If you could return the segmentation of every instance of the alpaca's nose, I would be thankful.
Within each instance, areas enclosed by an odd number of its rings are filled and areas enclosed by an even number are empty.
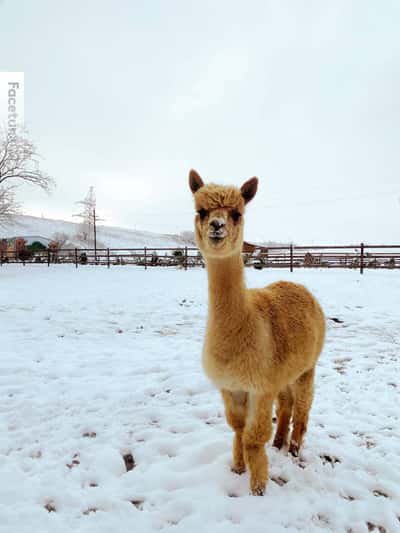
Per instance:
[[[225,224],[225,223],[224,219],[220,218],[216,218],[210,221],[210,226],[212,226],[213,227],[215,231],[217,231],[222,228]]]

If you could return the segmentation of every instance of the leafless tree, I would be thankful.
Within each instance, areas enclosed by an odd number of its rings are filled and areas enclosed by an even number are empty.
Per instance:
[[[77,202],[75,202],[83,206],[82,210],[80,213],[72,215],[81,218],[80,227],[77,236],[80,240],[89,244],[93,241],[94,216],[96,205],[96,199],[93,185],[89,190],[84,200]]]
[[[194,246],[195,242],[194,232],[186,230],[187,231],[182,231],[180,234],[180,236],[184,242],[192,246]]]
[[[16,215],[19,213],[19,205],[15,199],[14,188],[12,185],[7,187],[0,187],[0,226],[6,226],[9,221]]]
[[[15,188],[22,183],[29,183],[37,186],[49,193],[54,184],[54,180],[40,168],[40,156],[36,146],[29,138],[25,130],[18,130],[16,134],[10,135],[4,130],[0,130],[0,220],[4,224],[14,215],[18,213],[19,207],[15,199]]]
[[[66,244],[68,243],[70,238],[68,234],[64,232],[55,232],[52,237],[52,241],[57,242],[58,244],[58,248],[60,249],[67,248]]]
[[[104,247],[103,243],[98,242],[97,237],[97,222],[103,220],[96,215],[96,199],[93,185],[91,186],[84,200],[75,203],[83,204],[83,209],[81,213],[74,215],[79,217],[83,220],[80,225],[80,232],[77,233],[76,237],[80,240],[84,242],[86,246],[94,245],[95,257],[97,263],[97,247]]]

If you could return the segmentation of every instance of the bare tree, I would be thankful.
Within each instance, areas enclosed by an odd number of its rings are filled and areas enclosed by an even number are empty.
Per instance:
[[[9,186],[7,187],[0,187],[0,226],[6,226],[9,221],[16,215],[19,213],[19,207],[20,207],[15,198],[14,187]]]
[[[194,233],[193,231],[189,231],[185,230],[186,231],[182,231],[180,234],[181,239],[186,243],[192,246],[194,246],[195,242],[195,238]]]
[[[54,180],[40,168],[40,156],[35,145],[28,137],[26,132],[22,130],[12,135],[8,134],[4,130],[0,130],[0,220],[4,224],[14,215],[18,213],[19,207],[15,199],[15,188],[20,184],[25,183],[29,183],[37,186],[49,193],[54,184]]]
[[[77,202],[75,202],[83,206],[83,210],[78,214],[72,215],[81,218],[81,221],[79,231],[77,237],[81,240],[88,243],[92,242],[93,238],[92,236],[94,232],[94,216],[96,205],[96,199],[93,185],[91,186],[84,200]]]
[[[93,185],[91,186],[84,200],[76,203],[83,205],[83,211],[80,213],[72,216],[79,216],[82,220],[80,230],[76,236],[85,243],[89,244],[93,243],[96,263],[97,263],[97,246],[104,247],[103,243],[99,243],[97,240],[97,222],[103,220],[96,215],[96,199]],[[91,238],[93,233],[93,239]]]
[[[64,232],[55,232],[52,237],[52,241],[57,243],[58,245],[58,249],[62,249],[65,248],[70,238],[68,234]]]

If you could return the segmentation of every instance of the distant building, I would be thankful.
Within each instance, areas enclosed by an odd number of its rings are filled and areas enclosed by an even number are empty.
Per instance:
[[[242,250],[243,252],[248,253],[253,253],[257,247],[257,245],[244,241],[243,243]]]
[[[52,240],[45,237],[40,236],[36,235],[31,236],[20,236],[8,238],[4,238],[0,239],[0,257],[2,262],[19,258],[19,259],[24,260],[21,254],[26,253],[26,248],[36,242],[39,243],[46,248],[51,250]]]
[[[1,240],[7,242],[7,250],[14,251],[20,247],[20,242],[24,241],[25,246],[29,246],[34,242],[39,242],[47,248],[52,241],[52,240],[45,237],[35,235],[33,236],[23,236],[19,236],[8,238]]]

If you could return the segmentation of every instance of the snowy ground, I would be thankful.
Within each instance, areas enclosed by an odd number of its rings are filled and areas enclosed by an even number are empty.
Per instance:
[[[329,320],[327,342],[318,367],[316,393],[308,434],[299,460],[268,447],[271,480],[265,497],[248,496],[248,474],[237,476],[229,470],[232,434],[224,419],[220,397],[203,375],[199,361],[206,314],[206,272],[200,269],[186,272],[176,270],[90,267],[11,265],[0,268],[0,318],[1,322],[0,375],[0,533],[63,533],[69,531],[111,533],[166,531],[192,533],[353,531],[400,531],[400,430],[399,426],[400,276],[398,272],[368,272],[363,276],[351,271],[247,271],[249,286],[261,286],[279,278],[303,282],[318,295],[328,317],[340,318],[340,323]],[[132,454],[136,467],[132,468],[126,454]]]

